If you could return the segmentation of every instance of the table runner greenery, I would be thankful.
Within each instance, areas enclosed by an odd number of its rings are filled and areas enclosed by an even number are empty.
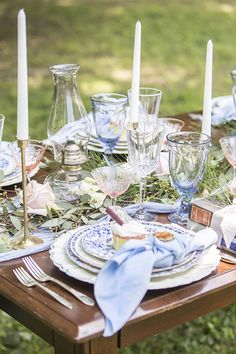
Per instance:
[[[27,13],[29,44],[28,42],[30,131],[32,138],[46,138],[46,124],[52,98],[53,86],[48,67],[55,63],[79,62],[81,66],[79,77],[79,87],[87,109],[90,110],[89,95],[101,91],[117,91],[125,93],[130,86],[132,55],[133,25],[138,18],[143,23],[142,47],[142,84],[161,87],[164,93],[160,111],[161,116],[197,110],[202,106],[205,48],[206,41],[211,37],[215,45],[213,91],[214,96],[230,94],[231,86],[229,72],[235,65],[235,17],[236,5],[234,0],[223,2],[219,0],[184,1],[180,0],[129,0],[54,0],[48,1],[24,0],[24,6]],[[235,349],[236,305],[217,311],[212,314],[196,320],[129,348],[119,351],[123,354],[209,354],[216,353],[233,354]],[[6,115],[4,140],[15,140],[16,126],[16,15],[23,2],[17,1],[1,0],[0,6],[1,28],[0,40],[1,56],[0,79],[1,112]],[[2,312],[0,318],[0,353],[23,354],[48,354],[53,352],[48,345]],[[236,130],[234,122],[228,125],[231,132]]]

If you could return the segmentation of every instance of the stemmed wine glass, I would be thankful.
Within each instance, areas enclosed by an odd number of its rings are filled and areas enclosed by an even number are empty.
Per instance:
[[[150,174],[156,170],[159,164],[159,157],[161,149],[163,138],[163,129],[157,124],[148,124],[142,121],[135,130],[130,124],[127,128],[128,156],[128,162],[131,167],[136,174],[140,177],[140,205],[139,209],[135,214],[135,218],[141,220],[150,221],[156,219],[153,214],[147,212],[144,207],[144,202],[146,191],[146,177]]]
[[[226,158],[233,168],[234,172],[234,175],[232,183],[231,181],[230,189],[232,193],[232,194],[236,194],[236,135],[232,136],[221,137],[219,141],[224,153],[225,158]]]
[[[39,141],[35,140],[29,140],[29,144],[26,148],[25,157],[25,166],[27,177],[28,182],[30,182],[30,177],[32,172],[39,164],[41,160],[46,149]],[[21,168],[21,158],[20,151],[17,145],[17,142],[14,142],[10,147],[12,151],[12,154],[14,157],[18,167]]]
[[[180,132],[167,135],[167,138],[169,150],[169,165],[170,173],[173,183],[181,198],[181,204],[178,211],[169,215],[168,219],[172,222],[182,225],[186,225],[188,218],[190,203],[193,196],[197,190],[198,184],[203,175],[206,162],[211,141],[211,139],[208,135],[194,132]]]
[[[140,178],[140,206],[135,215],[136,219],[148,221],[154,220],[157,218],[152,214],[147,212],[144,207],[144,200],[146,192],[146,177],[157,169],[159,165],[161,146],[162,146],[164,130],[159,124],[158,113],[162,95],[162,91],[155,88],[141,87],[139,91],[138,113],[138,117],[132,117],[132,120],[127,127],[128,158],[128,162],[132,169]],[[128,91],[129,100],[131,101],[131,90]]]
[[[128,104],[128,100],[127,96],[121,94],[111,93],[107,94],[99,93],[101,94],[96,94],[91,97],[93,116],[96,131],[99,141],[103,147],[105,154],[112,154],[113,151],[121,135],[124,128],[126,117],[126,109]]]
[[[132,171],[129,166],[117,165],[108,165],[110,166],[99,167],[91,171],[91,173],[98,185],[102,192],[106,194],[111,197],[112,202],[112,206],[116,206],[116,197],[124,193],[129,187],[133,179],[134,175]]]

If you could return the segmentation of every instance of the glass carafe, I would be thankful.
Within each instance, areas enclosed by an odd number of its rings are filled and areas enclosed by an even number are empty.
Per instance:
[[[52,72],[54,81],[54,94],[48,124],[48,136],[54,151],[54,157],[60,164],[60,170],[53,173],[47,177],[46,181],[49,182],[55,194],[57,199],[61,199],[71,201],[75,200],[79,198],[79,187],[82,177],[80,172],[81,168],[81,164],[87,160],[87,143],[89,139],[90,129],[90,121],[78,91],[77,84],[77,73],[79,69],[79,65],[75,64],[65,64],[61,65],[55,65],[50,68]]]
[[[78,64],[62,64],[49,67],[53,75],[54,83],[54,94],[48,122],[48,137],[52,140],[59,143],[66,143],[69,139],[73,139],[83,147],[86,146],[88,139],[89,139],[90,127],[88,116],[79,93],[77,85],[77,73],[80,67]]]

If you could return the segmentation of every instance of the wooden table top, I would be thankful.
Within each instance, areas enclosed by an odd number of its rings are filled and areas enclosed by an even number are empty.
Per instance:
[[[220,262],[216,271],[207,277],[192,284],[171,289],[148,291],[143,300],[131,318],[116,337],[117,345],[121,347],[134,343],[146,337],[168,329],[176,325],[193,319],[216,309],[230,304],[236,301],[236,266]],[[75,343],[82,343],[94,338],[101,338],[104,328],[104,318],[97,305],[92,308],[81,303],[68,293],[54,284],[49,285],[72,302],[73,309],[69,310],[58,303],[37,287],[27,288],[20,284],[13,274],[12,268],[24,265],[21,259],[0,263],[0,306],[11,314],[17,316],[17,311],[25,316],[25,321],[21,317],[21,322],[27,324],[28,316],[40,325],[39,334],[50,343],[51,340],[47,331],[48,328],[64,337],[67,341]],[[35,261],[49,274],[58,278],[77,289],[93,297],[93,286],[71,278],[55,267],[49,257],[49,253],[45,251],[32,256]],[[160,215],[159,221],[166,223],[167,219],[166,215]],[[180,118],[187,119],[186,115]]]

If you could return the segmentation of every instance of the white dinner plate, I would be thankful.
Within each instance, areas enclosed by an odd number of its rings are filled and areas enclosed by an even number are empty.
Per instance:
[[[220,261],[220,255],[219,251],[216,246],[217,245],[212,245],[207,249],[203,252],[197,264],[189,270],[185,271],[181,273],[160,277],[150,280],[149,284],[148,289],[153,290],[170,288],[188,284],[201,279],[205,277],[211,273],[215,270]],[[57,267],[63,272],[72,277],[76,279],[87,283],[94,284],[96,280],[96,274],[90,272],[77,266],[75,263],[70,260],[66,254],[65,249],[66,242],[68,241],[71,236],[71,232],[70,231],[65,234],[59,237],[53,244],[50,251],[50,257],[56,267]]]

